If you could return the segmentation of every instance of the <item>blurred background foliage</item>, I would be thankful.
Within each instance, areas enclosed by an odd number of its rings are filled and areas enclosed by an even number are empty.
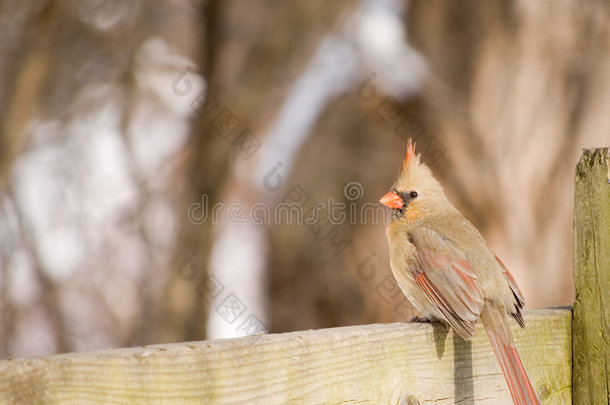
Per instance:
[[[610,53],[610,9],[606,2],[537,1],[345,0],[338,1],[200,0],[2,0],[0,10],[0,355],[17,357],[135,345],[405,320],[415,314],[391,279],[383,223],[349,218],[349,208],[360,212],[389,189],[399,166],[407,137],[412,136],[454,203],[483,233],[522,287],[529,308],[571,304],[574,298],[571,267],[573,169],[582,148],[606,145],[610,142]],[[317,203],[327,203],[330,198],[348,208],[344,223],[291,224],[272,215],[271,224],[237,223],[225,215],[231,203],[238,203],[248,211],[293,200],[307,212]],[[218,221],[212,220],[211,209],[224,204]]]

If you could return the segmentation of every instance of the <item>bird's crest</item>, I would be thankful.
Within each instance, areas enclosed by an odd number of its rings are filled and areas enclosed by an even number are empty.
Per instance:
[[[421,162],[421,155],[415,152],[415,144],[410,138],[407,143],[405,156],[398,176],[394,184],[395,188],[402,191],[412,188],[421,188],[423,185],[437,183],[431,171],[425,164]]]
[[[420,155],[419,154],[415,155],[415,145],[409,137],[407,144],[405,156],[402,165],[402,169],[403,171],[409,166],[413,163],[419,164]]]

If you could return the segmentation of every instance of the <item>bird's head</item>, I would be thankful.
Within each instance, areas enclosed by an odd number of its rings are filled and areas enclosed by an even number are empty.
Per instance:
[[[412,221],[423,219],[436,213],[441,213],[443,209],[450,205],[445,196],[442,187],[435,178],[429,168],[420,161],[420,155],[415,153],[415,147],[410,138],[407,144],[406,153],[399,174],[390,191],[381,198],[379,201],[393,210],[393,219],[400,221]]]

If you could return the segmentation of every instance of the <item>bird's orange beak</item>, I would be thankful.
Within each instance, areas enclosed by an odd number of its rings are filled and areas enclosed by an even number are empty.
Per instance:
[[[380,202],[390,208],[395,209],[402,209],[404,206],[404,201],[399,195],[392,191],[390,191],[382,197],[379,201]]]

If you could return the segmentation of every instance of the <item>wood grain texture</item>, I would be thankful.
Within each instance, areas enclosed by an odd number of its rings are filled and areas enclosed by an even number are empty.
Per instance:
[[[466,342],[439,324],[414,324],[392,323],[265,335],[236,339],[208,341],[60,355],[44,358],[0,361],[0,404],[81,404],[86,403],[139,404],[162,403],[213,404],[468,404],[511,404],[510,396],[483,329],[478,325],[473,342]],[[545,404],[570,404],[571,392],[571,311],[564,309],[528,311],[526,317],[527,329],[513,328],[518,348],[536,389]]]
[[[585,150],[576,169],[575,182],[574,233],[574,276],[576,292],[574,307],[573,337],[574,345],[573,404],[610,404],[610,240],[610,154],[608,148]]]

